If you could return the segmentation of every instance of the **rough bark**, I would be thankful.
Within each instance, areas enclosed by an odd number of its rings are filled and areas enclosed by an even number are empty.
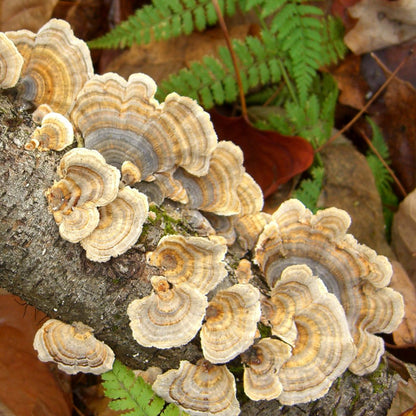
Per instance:
[[[133,299],[149,294],[151,290],[147,277],[155,271],[144,264],[144,251],[151,249],[163,233],[160,220],[155,226],[147,225],[146,232],[135,247],[123,255],[103,264],[88,261],[80,245],[67,242],[60,238],[57,227],[52,216],[48,211],[44,192],[56,178],[56,170],[61,154],[54,152],[43,153],[25,151],[23,146],[33,128],[30,116],[24,111],[10,105],[7,98],[0,95],[0,286],[52,317],[68,322],[81,321],[94,328],[96,336],[111,346],[119,359],[134,368],[146,368],[151,365],[159,366],[164,370],[178,366],[180,360],[185,359],[195,362],[201,355],[198,337],[185,347],[166,350],[140,347],[132,338],[126,313],[127,306]],[[299,415],[311,414],[322,415],[343,414],[358,415],[385,415],[395,392],[396,381],[385,365],[375,376],[357,377],[347,372],[331,389],[329,394],[316,402],[299,406],[281,407],[277,401],[257,403],[243,400],[242,415]]]

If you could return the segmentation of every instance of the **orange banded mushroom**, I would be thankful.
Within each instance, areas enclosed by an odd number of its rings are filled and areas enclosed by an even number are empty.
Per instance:
[[[130,303],[127,310],[134,339],[141,345],[147,347],[156,347],[162,349],[177,347],[186,344],[194,338],[201,326],[207,304],[207,298],[195,288],[185,283],[173,287],[163,276],[152,276],[151,282],[154,289],[154,293],[141,299],[136,299]]]
[[[5,34],[0,32],[0,88],[4,89],[14,87],[17,83],[20,77],[21,72],[24,61],[22,56],[17,49],[14,44]]]
[[[202,359],[194,365],[187,361],[181,361],[179,369],[170,370],[163,374],[158,376],[152,387],[155,392],[166,401],[175,404],[192,416],[237,416],[240,412],[239,404],[236,397],[236,390],[235,381],[233,376],[226,366],[222,365],[214,365],[207,361]]]
[[[38,357],[41,361],[46,362],[51,361],[57,363],[59,369],[68,374],[75,374],[79,372],[96,374],[97,375],[111,370],[114,362],[114,353],[108,346],[94,337],[92,328],[80,322],[75,322],[71,325],[62,322],[54,319],[50,319],[38,330],[35,336],[33,346],[38,353]]]
[[[206,294],[216,286],[227,274],[225,267],[224,259],[227,249],[226,245],[201,237],[186,237],[178,235],[169,235],[162,238],[159,242],[155,251],[147,253],[147,262],[152,265],[158,267],[169,282],[175,285],[185,282],[199,290],[202,294]]]
[[[227,289],[219,291],[209,303],[206,313],[205,321],[200,332],[202,350],[205,358],[214,363],[226,363],[248,348],[249,346],[253,344],[261,312],[259,299],[260,295],[258,289],[250,284],[237,284]]]
[[[377,255],[372,249],[357,243],[353,236],[346,233],[350,223],[350,218],[346,212],[335,208],[325,209],[314,215],[297,200],[290,200],[283,203],[273,215],[273,219],[264,229],[257,242],[255,258],[271,288],[275,285],[284,269],[293,264],[306,264],[322,279],[328,290],[336,295],[344,308],[351,333],[357,349],[357,354],[349,369],[356,374],[361,375],[374,371],[377,367],[384,350],[384,341],[373,333],[390,333],[401,323],[404,312],[403,300],[400,294],[388,287],[392,271],[391,266],[386,257]]]

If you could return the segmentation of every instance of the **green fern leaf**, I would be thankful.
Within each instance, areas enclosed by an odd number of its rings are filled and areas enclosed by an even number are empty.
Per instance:
[[[140,377],[135,377],[133,372],[116,359],[112,370],[102,375],[104,391],[107,397],[113,399],[108,406],[114,410],[132,410],[131,414],[137,416],[158,416],[166,404],[162,399],[155,395],[150,386]]]
[[[294,192],[292,196],[298,199],[308,208],[315,213],[318,209],[318,200],[322,189],[324,174],[324,168],[321,166],[314,166],[310,171],[312,177],[308,179],[304,179],[300,184],[299,188]]]
[[[212,25],[217,23],[218,19],[216,12],[211,0],[153,0],[151,5],[146,5],[139,9],[130,17],[105,35],[97,39],[88,42],[89,48],[113,48],[130,46],[134,43],[141,44],[149,43],[152,39],[157,40],[169,39],[184,34],[190,34],[196,29],[200,31],[204,30],[208,25]],[[236,8],[237,0],[223,0],[219,2],[222,11],[230,15],[236,13]]]

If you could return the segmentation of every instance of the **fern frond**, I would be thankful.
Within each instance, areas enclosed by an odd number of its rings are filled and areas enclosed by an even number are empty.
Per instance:
[[[172,91],[195,98],[207,109],[212,108],[215,104],[220,105],[226,102],[234,102],[238,95],[238,88],[234,73],[234,69],[229,51],[226,47],[221,47],[218,52],[220,59],[212,57],[206,57],[200,62],[192,62],[189,69],[184,69],[172,75],[160,84],[157,95],[158,100],[163,100],[168,93]],[[278,82],[281,77],[280,66],[276,57],[277,50],[275,45],[267,45],[262,39],[247,37],[245,41],[233,40],[233,46],[238,59],[244,92],[262,85]]]
[[[141,377],[135,377],[134,372],[119,361],[115,360],[112,370],[102,375],[104,391],[106,396],[112,399],[108,406],[114,410],[133,410],[125,414],[137,416],[156,416],[160,415],[169,416],[174,416],[185,413],[181,412],[175,405],[171,404],[164,409],[165,403],[163,399],[155,395],[150,385],[146,383]]]
[[[316,166],[310,169],[311,178],[303,180],[300,184],[299,188],[294,192],[292,196],[296,198],[302,202],[305,206],[315,213],[318,209],[318,200],[322,189],[324,174],[324,168],[321,166]]]
[[[392,187],[393,179],[388,171],[381,161],[373,152],[369,150],[366,155],[366,159],[373,174],[378,192],[379,192],[383,206],[383,213],[385,221],[387,238],[389,238],[394,211],[398,204],[398,198]],[[367,119],[372,129],[372,143],[379,154],[387,164],[390,164],[390,157],[388,148],[381,131],[374,121],[367,117]]]
[[[185,34],[189,34],[196,30],[202,31],[208,26],[217,23],[217,16],[211,0],[152,0],[152,4],[144,6],[138,10],[126,20],[105,35],[97,39],[88,42],[89,48],[122,48],[130,46],[134,43],[139,44],[143,44],[148,43],[153,40],[161,40],[173,38]],[[219,3],[223,13],[230,15],[235,14],[238,0],[222,0]]]

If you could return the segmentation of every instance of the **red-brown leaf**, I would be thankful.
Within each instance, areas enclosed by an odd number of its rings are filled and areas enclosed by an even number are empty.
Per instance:
[[[244,153],[244,165],[249,174],[255,179],[262,189],[265,197],[276,191],[279,185],[284,183],[294,176],[308,169],[312,163],[314,155],[313,148],[305,139],[295,136],[285,136],[273,131],[259,130],[251,125],[242,117],[227,117],[222,115],[215,111],[211,111],[211,118],[218,136],[220,140],[230,140],[241,147]]]

